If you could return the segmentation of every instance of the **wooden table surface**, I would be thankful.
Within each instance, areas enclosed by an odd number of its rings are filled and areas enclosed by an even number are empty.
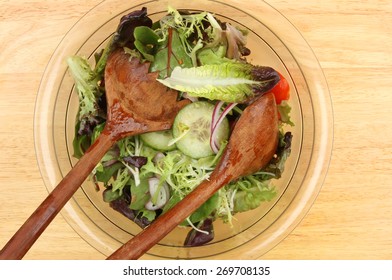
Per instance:
[[[268,0],[267,2],[279,10],[298,28],[315,52],[322,66],[330,88],[334,112],[334,145],[330,167],[323,187],[314,205],[298,227],[282,242],[261,258],[268,259],[392,259],[392,52],[392,3],[388,0],[336,0],[322,1],[310,0],[296,1]],[[101,1],[97,0],[78,1],[74,0],[54,1],[0,0],[0,248],[4,245],[12,235],[45,197],[47,193],[36,162],[33,137],[34,105],[41,77],[52,53],[69,28],[84,14]],[[103,255],[87,244],[59,214],[28,253],[24,259],[104,259]]]

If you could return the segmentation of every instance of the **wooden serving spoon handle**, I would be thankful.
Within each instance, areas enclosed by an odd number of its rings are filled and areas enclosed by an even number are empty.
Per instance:
[[[58,213],[81,185],[101,159],[114,143],[112,137],[108,134],[102,133],[92,146],[55,188],[26,221],[8,242],[0,252],[0,259],[21,259],[27,252]]]
[[[143,231],[125,244],[107,258],[108,260],[133,259],[137,259],[141,256],[174,229],[179,224],[183,221],[205,201],[209,199],[214,193],[227,183],[227,180],[214,176],[217,178],[212,178],[208,181],[204,181],[193,191],[171,209],[154,222]]]
[[[233,131],[228,144],[220,160],[214,170],[209,179],[204,181],[176,205],[157,219],[149,226],[113,253],[108,259],[137,259],[151,248],[197,209],[217,191],[226,184],[242,176],[252,174],[266,165],[274,155],[278,142],[278,120],[275,99],[272,93],[261,97],[246,108],[236,125]]]

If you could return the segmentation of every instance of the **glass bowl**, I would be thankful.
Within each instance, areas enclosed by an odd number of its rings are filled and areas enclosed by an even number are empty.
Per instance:
[[[189,229],[178,227],[141,258],[148,259],[257,259],[272,248],[288,235],[307,213],[317,196],[327,172],[333,140],[333,117],[330,97],[326,81],[317,59],[309,46],[298,31],[283,15],[263,1],[256,1],[246,4],[240,1],[173,1],[162,0],[152,1],[113,1],[103,1],[80,19],[63,38],[52,57],[43,76],[37,99],[35,115],[35,141],[37,158],[45,185],[50,192],[69,171],[77,160],[73,157],[72,142],[78,106],[78,100],[65,60],[69,55],[78,54],[93,59],[93,54],[102,48],[116,28],[122,16],[134,10],[147,7],[149,15],[154,21],[165,14],[169,5],[178,9],[187,9],[195,11],[209,11],[222,20],[249,31],[247,47],[252,51],[249,61],[255,64],[272,66],[283,74],[288,80],[291,87],[291,98],[292,116],[295,126],[289,129],[293,133],[292,151],[285,168],[284,176],[275,182],[278,194],[271,202],[264,203],[258,208],[249,212],[236,215],[232,226],[219,222],[214,223],[215,237],[211,243],[198,247],[184,247],[182,244]],[[102,199],[102,191],[97,191],[94,184],[87,180],[64,208],[61,213],[78,234],[101,253],[108,256],[142,229],[111,208]]]

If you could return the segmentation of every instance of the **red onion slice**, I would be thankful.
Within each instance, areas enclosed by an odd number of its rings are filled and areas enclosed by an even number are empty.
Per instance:
[[[211,126],[211,135],[213,131],[219,118],[220,111],[222,106],[223,106],[224,102],[222,101],[220,101],[215,104],[212,117]]]
[[[151,194],[151,199],[145,204],[145,208],[149,210],[156,210],[162,208],[167,202],[169,200],[170,194],[168,186],[164,181],[161,187],[159,184],[159,179],[155,177],[152,177],[148,179],[149,188],[150,196]],[[157,191],[158,191],[156,203],[152,203],[152,197],[154,197],[155,196]]]
[[[218,153],[220,145],[221,144],[217,142],[217,132],[219,128],[220,125],[226,116],[237,104],[238,103],[229,103],[224,110],[220,116],[219,113],[220,109],[223,104],[218,104],[223,101],[219,101],[221,102],[218,102],[214,109],[213,116],[211,124],[212,130],[211,129],[210,143],[211,149],[212,149],[214,153]],[[220,117],[216,119],[216,114]]]

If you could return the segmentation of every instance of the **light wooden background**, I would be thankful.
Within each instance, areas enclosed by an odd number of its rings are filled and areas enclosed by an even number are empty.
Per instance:
[[[388,0],[331,0],[325,1],[307,0],[297,1],[267,0],[270,4],[279,10],[298,28],[315,52],[324,70],[330,89],[333,102],[335,123],[334,147],[329,172],[323,187],[313,207],[298,227],[281,243],[261,258],[268,259],[392,259],[392,39],[392,3]],[[96,0],[78,1],[74,0],[54,1],[0,0],[0,246],[1,248],[47,194],[36,163],[33,138],[33,122],[34,104],[41,76],[52,53],[68,29],[86,12],[101,1]],[[48,228],[27,255],[25,259],[104,259],[102,255],[79,237],[59,215]]]

